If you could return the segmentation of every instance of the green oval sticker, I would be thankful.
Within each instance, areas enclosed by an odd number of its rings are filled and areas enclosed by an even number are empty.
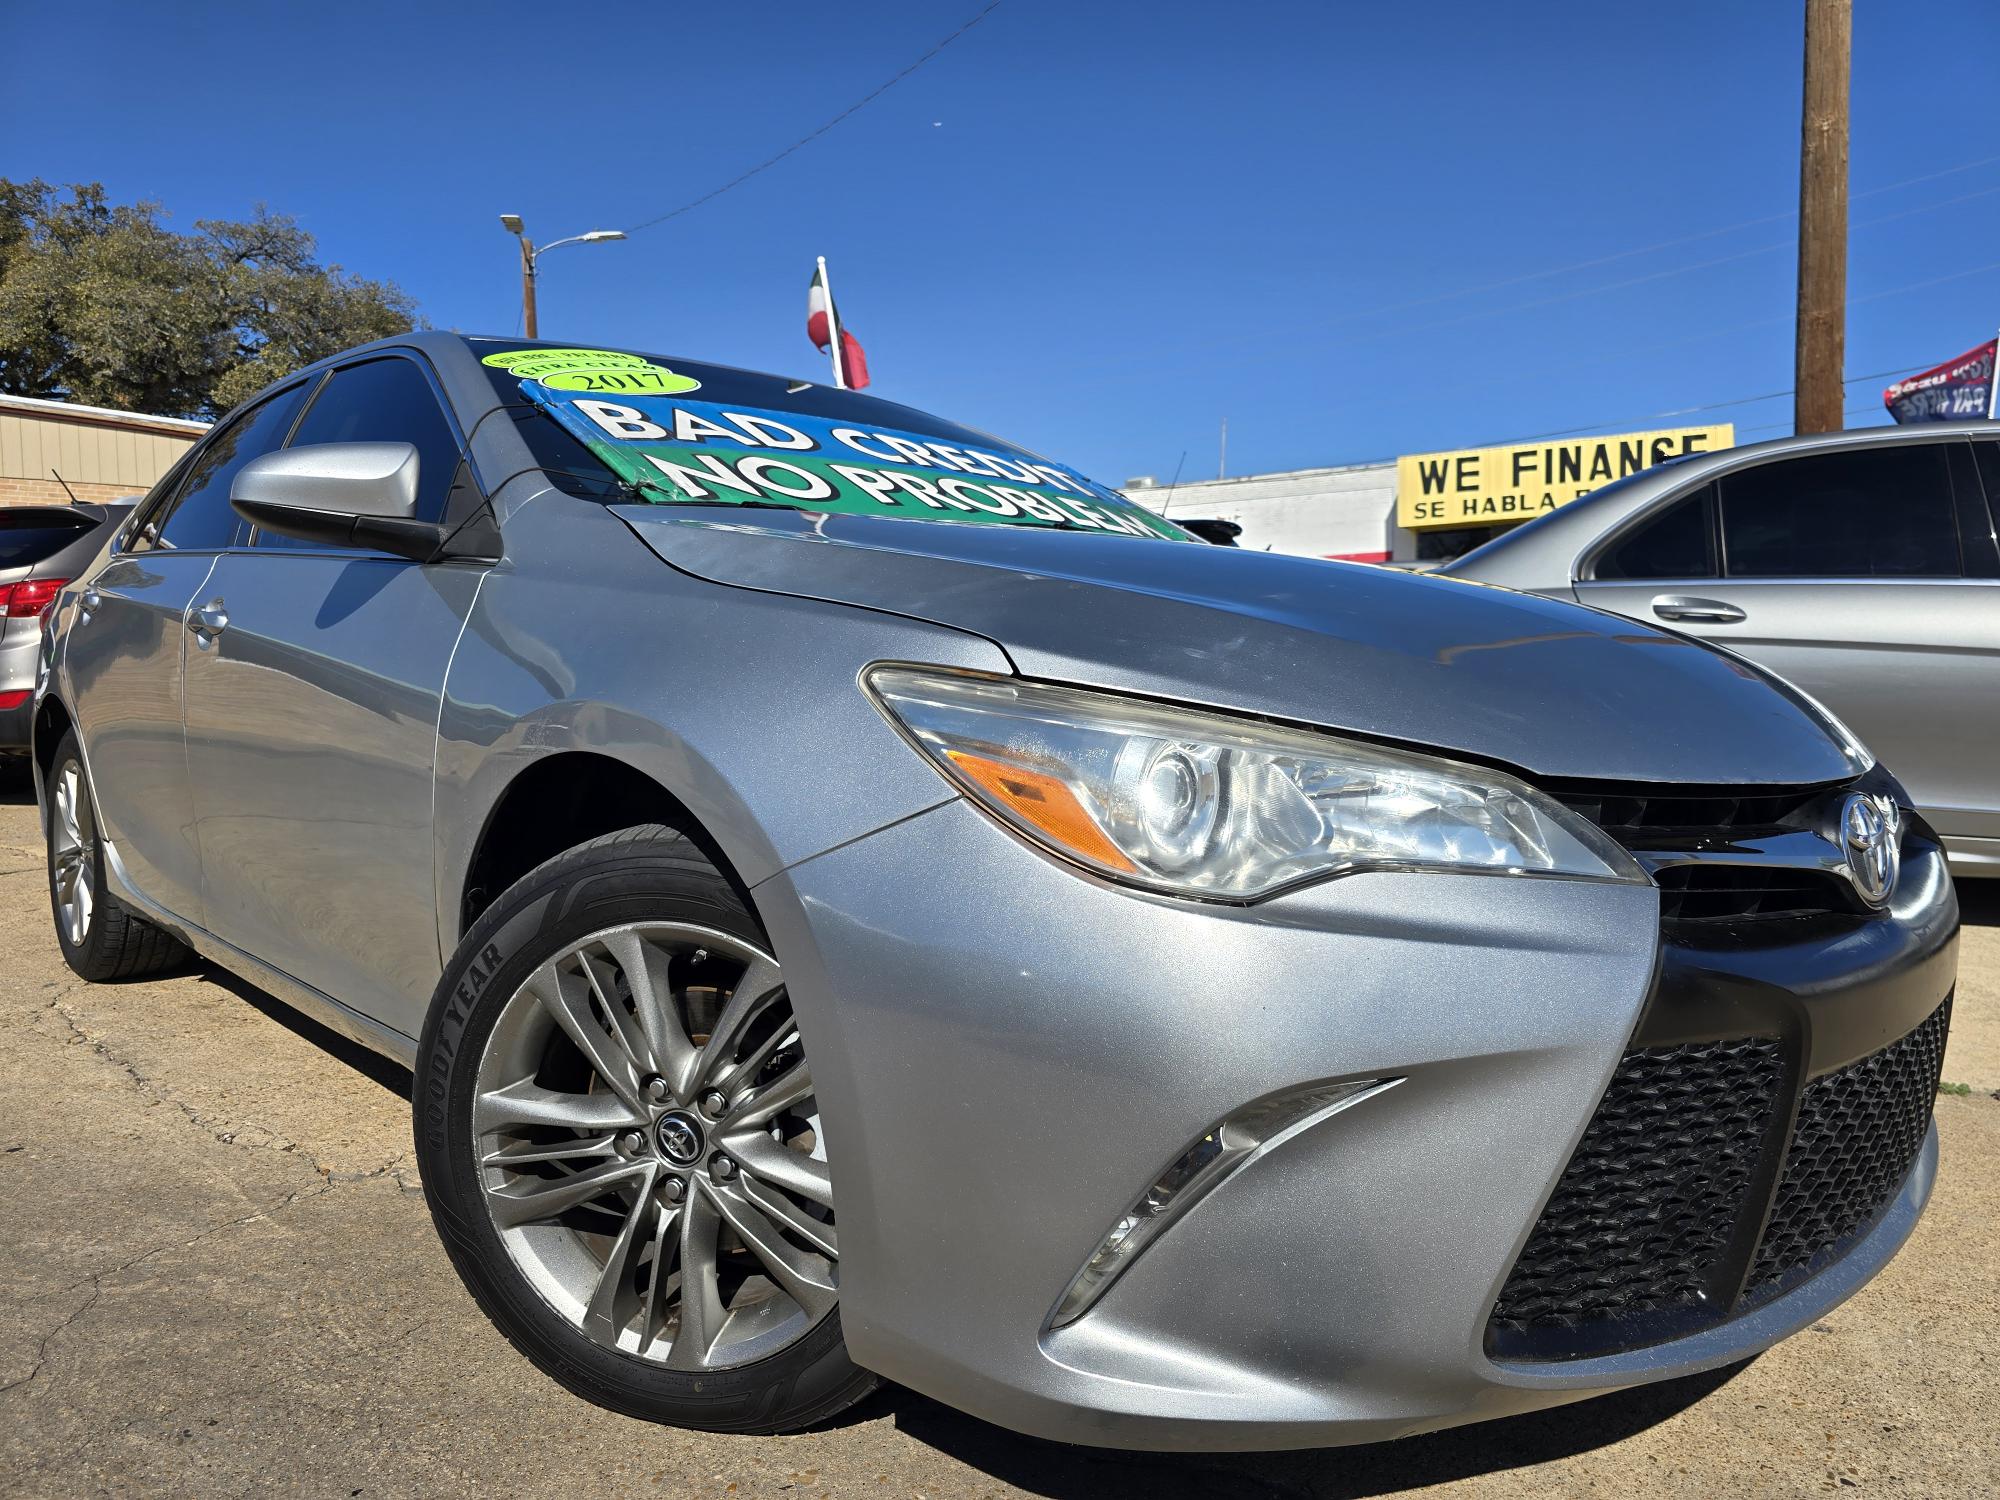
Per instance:
[[[636,365],[601,368],[565,370],[536,377],[539,383],[548,388],[566,391],[636,394],[681,393],[700,389],[701,381],[656,364],[643,363]]]
[[[530,377],[539,372],[570,368],[595,368],[625,365],[642,365],[648,363],[642,356],[614,351],[577,348],[528,348],[495,353],[484,357],[483,364],[507,369]]]
[[[533,348],[498,352],[484,357],[482,363],[540,383],[548,388],[567,391],[636,394],[680,393],[700,389],[700,381],[647,361],[644,357],[615,351],[577,348]]]

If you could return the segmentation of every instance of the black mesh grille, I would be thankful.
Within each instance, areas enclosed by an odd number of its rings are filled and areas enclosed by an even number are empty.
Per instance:
[[[1633,1050],[1622,1061],[1496,1303],[1488,1329],[1488,1347],[1498,1358],[1547,1359],[1597,1354],[1677,1336],[1784,1292],[1840,1255],[1887,1206],[1919,1154],[1929,1126],[1948,1031],[1950,997],[1928,1019],[1888,1048],[1805,1086],[1773,1196],[1768,1166],[1759,1187],[1759,1165],[1773,1144],[1774,1112],[1788,1097],[1786,1047],[1777,1038],[1760,1038]],[[1753,1260],[1747,1245],[1768,1200],[1771,1210]]]
[[[1835,1255],[1886,1206],[1912,1167],[1928,1132],[1948,1033],[1951,1003],[1949,997],[1930,1018],[1899,1041],[1857,1063],[1807,1084],[1769,1221],[1749,1278],[1752,1298],[1773,1296]]]
[[[1757,1038],[1628,1052],[1504,1288],[1491,1319],[1496,1348],[1534,1343],[1571,1353],[1634,1342],[1627,1324],[1648,1314],[1702,1305],[1740,1218],[1784,1079],[1785,1063],[1777,1039]]]

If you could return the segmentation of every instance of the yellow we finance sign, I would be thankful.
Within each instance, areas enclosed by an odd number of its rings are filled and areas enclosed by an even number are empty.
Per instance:
[[[1674,458],[1733,447],[1734,425],[1705,426],[1402,456],[1397,461],[1397,522],[1410,530],[1507,524],[1532,519],[1609,483]]]

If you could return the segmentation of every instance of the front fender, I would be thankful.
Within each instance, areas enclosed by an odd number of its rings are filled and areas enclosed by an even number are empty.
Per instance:
[[[858,687],[858,674],[871,662],[892,658],[1006,673],[1011,665],[997,646],[972,634],[880,612],[696,580],[664,564],[600,505],[550,492],[508,517],[508,558],[489,573],[450,666],[440,717],[435,774],[434,829],[441,952],[457,946],[462,889],[482,831],[514,778],[547,756],[580,750],[606,755],[648,776],[687,808],[748,887],[804,859],[951,799],[953,791],[887,724]]]

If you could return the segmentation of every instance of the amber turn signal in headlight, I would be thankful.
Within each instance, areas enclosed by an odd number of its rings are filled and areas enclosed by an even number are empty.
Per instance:
[[[940,670],[882,666],[868,672],[864,682],[883,711],[973,801],[1036,843],[1106,877],[1182,895],[1246,902],[1310,880],[1366,869],[1429,869],[1644,882],[1648,877],[1627,852],[1594,826],[1535,789],[1491,768],[1219,714],[1061,687]]]

